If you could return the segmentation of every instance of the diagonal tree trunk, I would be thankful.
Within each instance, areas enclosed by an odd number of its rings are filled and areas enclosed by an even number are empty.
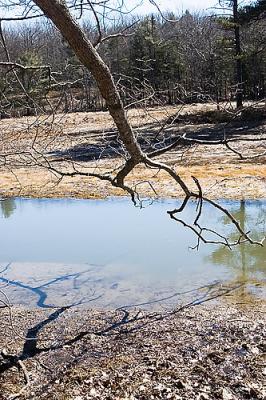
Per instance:
[[[171,211],[167,211],[170,217],[187,228],[191,229],[198,238],[197,249],[200,242],[209,243],[223,244],[230,247],[246,241],[250,243],[257,244],[262,246],[264,238],[261,242],[254,241],[248,236],[249,232],[245,232],[241,227],[238,221],[231,215],[229,211],[218,203],[204,196],[199,182],[196,177],[192,177],[197,187],[197,192],[191,191],[182,178],[176,173],[174,169],[164,163],[153,160],[154,156],[162,154],[162,149],[158,150],[146,155],[141,149],[137,141],[132,128],[128,120],[119,94],[110,71],[90,41],[85,35],[70,13],[65,0],[34,0],[34,2],[55,25],[66,40],[82,64],[91,72],[97,83],[101,93],[107,104],[110,113],[117,127],[121,141],[122,141],[128,154],[127,161],[115,177],[80,171],[71,171],[63,172],[49,165],[50,169],[61,176],[73,176],[78,175],[98,177],[100,179],[108,181],[114,185],[127,191],[135,203],[136,190],[129,187],[124,184],[124,180],[137,164],[144,163],[148,168],[161,170],[167,173],[172,180],[182,188],[185,197],[181,206]],[[238,239],[235,243],[230,243],[227,238],[215,231],[201,226],[199,222],[202,212],[203,202],[207,203],[217,209],[229,218],[240,234]],[[198,201],[197,212],[197,216],[192,224],[188,224],[175,216],[183,211],[190,199],[195,199]],[[209,239],[203,236],[205,232],[217,235],[217,240]],[[173,148],[173,144],[165,147],[163,152]],[[220,142],[225,145],[225,140]],[[178,144],[179,138],[174,145]],[[190,139],[184,138],[189,142]]]
[[[82,64],[91,72],[100,90],[101,94],[106,101],[108,109],[117,127],[121,139],[134,164],[140,162],[144,157],[140,147],[136,140],[131,126],[128,120],[120,97],[109,69],[84,33],[71,15],[64,0],[34,0],[35,4],[40,7],[43,12],[55,25],[69,44]]]

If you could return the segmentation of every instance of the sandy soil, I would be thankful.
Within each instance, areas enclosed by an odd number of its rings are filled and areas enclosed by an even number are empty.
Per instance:
[[[3,161],[0,171],[0,196],[64,197],[98,198],[115,195],[123,195],[124,193],[108,184],[93,178],[81,177],[59,179],[47,169],[48,162],[66,171],[73,170],[73,161],[80,171],[101,172],[111,171],[123,162],[117,155],[108,138],[114,136],[114,127],[108,113],[99,112],[97,113],[80,113],[56,116],[54,120],[49,117],[10,119],[0,121],[0,153],[9,155]],[[196,145],[176,148],[160,160],[166,161],[176,170],[189,186],[194,188],[193,175],[199,179],[206,195],[212,198],[266,198],[266,173],[265,156],[240,160],[238,156],[221,145],[216,146]],[[143,110],[129,110],[129,117],[138,135],[143,139],[150,137],[159,131],[164,121],[179,111],[181,115],[188,113],[193,114],[213,109],[213,105],[186,106],[179,110],[176,106]],[[158,197],[178,197],[183,194],[164,173],[148,169],[139,165],[128,178],[127,183],[132,186],[137,185],[139,192],[143,195],[155,196],[150,184],[151,183]],[[167,127],[168,136],[186,132],[200,135],[208,132],[215,132],[216,127],[212,124],[179,123]],[[235,143],[231,146],[245,155],[252,156],[265,151],[265,140],[261,142],[243,142]],[[255,137],[265,137],[265,124],[260,126],[242,127],[240,135],[244,134],[246,138]],[[100,158],[99,149],[106,145],[110,152]],[[89,158],[86,152],[89,143],[91,147]],[[95,157],[90,156],[92,151],[96,151]],[[69,162],[61,162],[67,156]]]

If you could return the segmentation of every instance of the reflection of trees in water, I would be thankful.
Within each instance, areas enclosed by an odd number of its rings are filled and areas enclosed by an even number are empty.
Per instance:
[[[11,198],[9,199],[3,199],[0,201],[2,216],[5,218],[9,218],[14,212],[16,208],[15,200]]]
[[[265,244],[263,247],[259,246],[255,246],[248,243],[244,243],[231,250],[225,246],[221,246],[217,249],[208,257],[208,261],[215,265],[222,265],[228,267],[234,271],[235,275],[234,281],[240,281],[244,283],[252,282],[256,281],[256,273],[266,273],[266,251]],[[262,202],[258,202],[256,207],[248,207],[245,201],[241,200],[238,209],[232,212],[233,216],[239,221],[242,229],[246,231],[251,230],[254,238],[259,239],[265,234],[265,229],[266,217],[265,208]],[[223,223],[227,225],[228,221],[223,217]],[[234,234],[232,233],[230,238],[234,239]],[[244,286],[242,291],[245,291]]]

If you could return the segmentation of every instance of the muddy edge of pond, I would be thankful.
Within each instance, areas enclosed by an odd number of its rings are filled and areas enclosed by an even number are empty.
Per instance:
[[[37,168],[34,170],[29,170],[22,168],[17,170],[13,173],[2,170],[0,182],[1,184],[0,196],[4,198],[11,197],[48,198],[69,198],[92,199],[104,199],[108,197],[119,196],[125,196],[125,192],[101,181],[85,177],[81,178],[65,178],[59,184],[49,172]],[[266,165],[243,165],[239,166],[233,165],[226,166],[208,164],[195,167],[191,166],[185,167],[181,165],[178,169],[180,175],[192,190],[196,190],[191,176],[196,176],[200,181],[204,195],[212,199],[252,200],[259,199],[266,199]],[[128,180],[129,185],[134,185],[138,182],[143,181],[149,181],[153,186],[157,193],[157,197],[164,198],[183,198],[184,194],[179,187],[174,185],[168,177],[164,176],[151,177],[150,172],[140,168],[135,175],[130,176]],[[139,187],[139,196],[154,198],[154,193],[149,185],[143,185]]]
[[[13,332],[11,332],[8,309],[0,309],[1,330],[0,349],[5,349],[6,353],[18,356],[27,370],[29,385],[25,389],[21,398],[34,399],[163,399],[224,399],[263,399],[265,395],[263,388],[266,372],[263,356],[265,349],[264,335],[265,331],[265,304],[259,300],[250,304],[235,304],[227,302],[189,307],[170,316],[165,314],[157,315],[132,310],[128,316],[125,311],[105,311],[74,309],[62,310],[30,310],[19,308],[13,308]],[[18,392],[25,384],[23,373],[18,371],[17,359],[8,359],[1,357],[0,362],[0,398],[5,399]],[[31,339],[24,341],[25,336]]]

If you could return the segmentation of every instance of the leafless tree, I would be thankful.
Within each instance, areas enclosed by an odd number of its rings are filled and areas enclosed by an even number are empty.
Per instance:
[[[204,144],[213,146],[222,144],[243,158],[243,155],[232,148],[231,144],[240,138],[228,137],[224,134],[222,138],[211,140],[205,140],[178,133],[168,142],[162,134],[172,124],[173,120],[162,125],[156,136],[157,141],[149,141],[149,146],[142,146],[140,138],[128,119],[127,111],[123,103],[116,83],[107,65],[100,54],[102,44],[111,39],[127,35],[127,27],[115,34],[106,35],[108,20],[122,16],[129,12],[124,6],[124,1],[113,2],[109,1],[82,1],[36,0],[32,2],[18,2],[18,6],[22,7],[21,15],[17,17],[4,17],[1,21],[21,20],[34,19],[44,15],[54,24],[70,48],[75,54],[81,65],[89,71],[95,80],[115,125],[115,131],[111,133],[119,147],[115,149],[122,157],[122,164],[105,173],[98,172],[84,171],[78,163],[71,162],[71,169],[67,168],[64,163],[59,165],[49,158],[46,153],[35,145],[38,130],[31,146],[31,151],[17,151],[25,164],[31,164],[47,168],[60,179],[78,176],[97,178],[123,190],[129,194],[136,205],[140,199],[137,186],[131,186],[127,183],[127,179],[131,172],[140,165],[157,172],[162,171],[167,174],[174,184],[182,190],[184,198],[181,206],[167,213],[172,219],[193,231],[198,239],[197,248],[201,242],[208,243],[218,243],[231,247],[243,242],[263,245],[263,241],[254,241],[230,212],[219,203],[214,201],[203,194],[203,190],[199,181],[196,177],[192,177],[195,189],[191,190],[175,169],[158,159],[181,144],[190,145]],[[238,238],[231,243],[227,237],[214,230],[205,227],[202,223],[202,210],[204,203],[208,203],[223,214],[227,215],[239,233]],[[2,33],[2,45],[6,53],[6,61],[1,63],[4,67],[11,68],[15,77],[24,90],[25,86],[19,77],[18,70],[47,69],[50,79],[55,79],[47,65],[26,67],[13,62],[5,44],[4,36]],[[92,40],[84,32],[78,21],[85,12],[90,12],[94,19],[96,28]],[[183,211],[190,200],[196,200],[196,215],[191,223],[186,222],[178,215]],[[7,163],[8,157],[14,156],[14,152],[2,153],[2,164]],[[34,104],[34,98],[25,90],[28,100]],[[264,136],[256,139],[261,143],[265,140]],[[245,140],[254,142],[254,138],[250,139]],[[8,6],[8,1],[3,3]],[[153,95],[151,90],[149,96]],[[263,156],[264,152],[258,156]]]

